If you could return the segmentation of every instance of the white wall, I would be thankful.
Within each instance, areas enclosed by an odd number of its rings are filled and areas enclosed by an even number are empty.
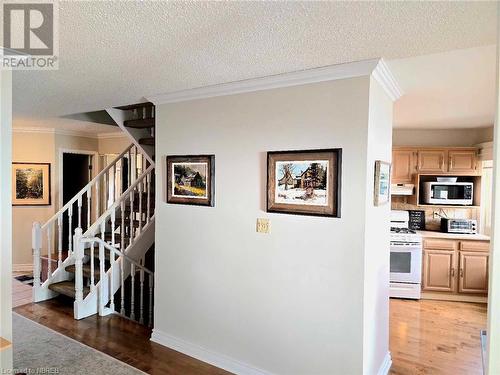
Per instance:
[[[393,146],[426,146],[431,147],[438,146],[453,147],[458,146],[473,146],[483,142],[488,142],[493,140],[493,127],[488,127],[484,128],[452,129],[393,129]]]
[[[11,196],[11,178],[12,142],[11,138],[12,118],[12,71],[0,70],[0,213],[1,211],[0,220],[0,336],[10,341],[12,340],[12,296],[11,287],[12,231]],[[12,368],[12,349],[0,351],[0,369],[7,369]]]
[[[188,348],[192,354],[204,359],[217,358],[206,353],[217,353],[266,372],[278,374],[361,374],[365,368],[375,368],[380,356],[364,346],[363,329],[373,329],[369,339],[371,345],[379,331],[368,327],[363,273],[371,266],[365,260],[365,241],[372,240],[378,254],[385,236],[375,238],[365,233],[365,211],[374,198],[367,192],[367,185],[373,193],[373,161],[375,157],[390,158],[390,135],[384,122],[380,135],[387,136],[378,147],[368,145],[379,141],[375,126],[388,119],[387,112],[370,111],[370,137],[368,127],[370,78],[363,77],[157,106],[157,156],[163,158],[163,164],[157,167],[155,332],[152,339],[167,345]],[[330,148],[343,148],[342,199],[342,218],[327,218],[265,213],[266,151],[276,150]],[[168,154],[216,154],[216,208],[164,204],[164,156]],[[378,293],[373,299],[381,309],[372,316],[387,325],[383,310],[387,294],[378,287],[370,290]],[[255,233],[256,217],[268,217],[271,221],[271,234]],[[388,265],[388,256],[377,261],[375,272],[384,272]],[[388,342],[385,326],[378,346],[387,352]],[[375,217],[388,222],[388,208],[383,208]],[[243,373],[244,366],[231,369]],[[376,105],[387,103],[378,98]],[[364,355],[370,364],[363,365]]]

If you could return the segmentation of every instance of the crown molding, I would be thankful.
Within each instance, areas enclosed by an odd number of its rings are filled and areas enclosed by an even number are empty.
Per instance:
[[[334,65],[264,77],[220,84],[149,96],[146,99],[152,102],[156,105],[163,104],[181,102],[200,99],[259,91],[328,81],[373,75],[387,92],[393,101],[398,99],[402,94],[394,77],[385,63],[382,59],[371,59],[360,61]]]
[[[13,133],[45,134],[60,135],[97,139],[120,138],[126,136],[121,132],[106,133],[102,133],[96,134],[73,130],[66,129],[62,129],[39,127],[13,127]]]
[[[377,65],[373,71],[372,75],[375,79],[384,89],[391,99],[391,100],[395,101],[399,99],[403,94],[402,90],[398,84],[394,76],[390,70],[384,59],[380,59]]]

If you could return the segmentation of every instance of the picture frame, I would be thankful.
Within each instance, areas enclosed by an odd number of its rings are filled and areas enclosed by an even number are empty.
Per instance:
[[[267,153],[267,212],[287,214],[334,217],[340,218],[341,198],[341,181],[342,149],[338,148],[330,149],[305,150],[283,151],[271,151]]]
[[[47,206],[51,205],[51,163],[42,163],[12,162],[12,206]]]
[[[384,205],[390,203],[390,193],[391,164],[380,160],[375,161],[374,184],[374,204],[376,207]]]
[[[170,155],[166,157],[166,181],[167,185],[166,194],[166,202],[172,204],[196,205],[201,206],[215,206],[215,155]]]

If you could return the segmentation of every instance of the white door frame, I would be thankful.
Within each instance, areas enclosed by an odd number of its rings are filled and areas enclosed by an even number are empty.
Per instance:
[[[66,154],[79,154],[84,155],[93,156],[94,158],[92,165],[92,176],[91,180],[97,175],[99,167],[99,153],[96,151],[94,151],[75,149],[59,148],[58,153],[59,164],[58,173],[59,184],[58,188],[59,192],[59,197],[58,201],[59,205],[57,210],[60,210],[63,206],[63,155]]]

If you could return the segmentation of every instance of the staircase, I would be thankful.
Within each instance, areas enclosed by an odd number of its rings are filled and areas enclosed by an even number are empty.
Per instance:
[[[151,327],[153,323],[154,261],[153,263],[155,216],[155,174],[154,149],[155,108],[151,102],[106,109],[116,123],[129,138],[131,143],[113,162],[104,169],[50,219],[44,225],[33,223],[32,242],[34,261],[34,276],[33,301],[37,302],[64,295],[74,300],[74,318],[80,319],[96,314],[105,315],[116,313]],[[70,233],[66,243],[63,239],[64,228],[67,224]]]

